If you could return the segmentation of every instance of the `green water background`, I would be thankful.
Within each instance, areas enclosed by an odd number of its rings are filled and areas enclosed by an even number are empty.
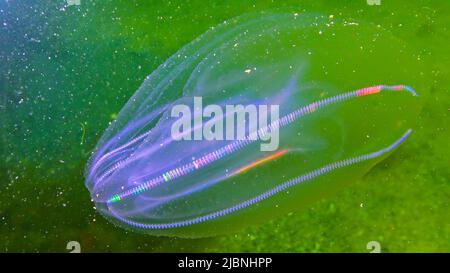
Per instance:
[[[158,252],[162,251],[291,252],[367,252],[366,246],[369,241],[379,241],[383,252],[450,252],[450,213],[449,124],[450,102],[449,47],[450,1],[381,1],[381,5],[371,6],[364,1],[156,1],[81,1],[81,6],[65,6],[63,1],[1,1],[0,6],[0,73],[1,148],[0,174],[0,251],[21,252],[25,251],[64,252],[68,241],[79,241],[83,251],[123,251]],[[361,19],[381,25],[432,61],[432,67],[424,67],[432,76],[425,105],[413,135],[397,152],[377,166],[367,175],[337,195],[325,199],[302,211],[283,216],[266,224],[252,227],[231,235],[202,239],[159,238],[128,232],[112,225],[97,213],[84,186],[83,170],[90,153],[104,130],[147,75],[179,48],[210,28],[229,18],[248,12],[291,6],[302,12],[318,12],[339,17]]]

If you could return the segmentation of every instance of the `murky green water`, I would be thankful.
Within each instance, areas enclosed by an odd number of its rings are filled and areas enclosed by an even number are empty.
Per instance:
[[[0,251],[66,251],[67,241],[79,241],[83,251],[130,251],[153,252],[165,251],[296,252],[368,252],[366,246],[369,241],[378,241],[385,252],[450,251],[450,218],[449,207],[450,193],[449,144],[450,82],[448,53],[450,17],[450,1],[381,1],[381,5],[371,6],[364,1],[216,1],[208,5],[203,1],[95,1],[81,0],[80,6],[66,6],[62,1],[1,1],[0,6],[0,96],[1,125],[0,194]],[[213,238],[192,240],[172,238],[160,238],[127,232],[109,223],[95,211],[83,183],[86,160],[103,131],[148,74],[179,48],[210,28],[225,20],[243,13],[290,6],[300,12],[318,12],[344,18],[363,20],[378,24],[409,44],[417,57],[424,60],[422,71],[429,75],[426,102],[413,135],[395,154],[376,167],[365,177],[335,196],[325,199],[302,211],[284,216],[267,224],[252,227],[235,234]]]

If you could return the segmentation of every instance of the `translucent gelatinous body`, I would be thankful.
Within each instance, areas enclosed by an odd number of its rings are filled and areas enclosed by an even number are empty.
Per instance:
[[[381,29],[368,24],[346,21],[314,14],[266,13],[245,16],[225,22],[202,35],[173,55],[147,78],[102,137],[87,167],[86,184],[100,212],[116,223],[134,230],[156,235],[207,236],[237,229],[243,226],[267,220],[299,208],[361,176],[386,156],[408,136],[420,107],[416,92],[411,88],[420,89],[421,72],[408,69],[417,59],[406,51],[405,45]],[[185,105],[194,110],[194,100],[201,97],[204,106],[249,105],[257,106],[279,105],[279,116],[262,126],[245,128],[245,137],[240,139],[215,139],[177,140],[171,130],[178,117],[173,116],[172,109],[178,105]],[[186,133],[193,134],[212,121],[226,121],[223,115],[200,119],[194,114],[191,122],[194,126]],[[277,150],[265,150],[261,148],[266,136],[276,130],[280,133]]]

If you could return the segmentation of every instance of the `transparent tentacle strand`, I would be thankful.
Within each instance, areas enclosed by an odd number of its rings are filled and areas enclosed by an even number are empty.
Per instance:
[[[170,229],[193,225],[208,221],[227,215],[245,208],[262,201],[293,186],[304,183],[337,169],[341,168],[379,157],[391,151],[404,141],[412,131],[410,128],[404,134],[389,146],[371,153],[361,155],[334,162],[285,182],[253,198],[224,209],[187,220],[175,222],[155,224],[148,224],[136,222],[122,217],[116,213],[113,208],[109,207],[110,212],[119,220],[133,227],[144,229]]]
[[[274,129],[286,126],[302,117],[310,114],[331,105],[364,96],[376,94],[385,91],[405,91],[410,93],[414,96],[417,96],[416,92],[410,87],[403,85],[378,85],[348,92],[313,102],[294,111],[286,115],[266,126],[250,134],[244,139],[235,141],[216,150],[208,153],[188,163],[170,170],[159,175],[149,179],[141,184],[113,195],[107,201],[107,203],[113,203],[118,202],[128,197],[138,195],[155,187],[164,183],[169,182],[193,172],[206,166],[237,151],[250,144],[259,140],[270,131]],[[119,162],[100,176],[102,178],[114,172],[116,169],[124,167],[125,162]],[[130,142],[137,142],[133,138]],[[144,138],[139,135],[138,139]]]

